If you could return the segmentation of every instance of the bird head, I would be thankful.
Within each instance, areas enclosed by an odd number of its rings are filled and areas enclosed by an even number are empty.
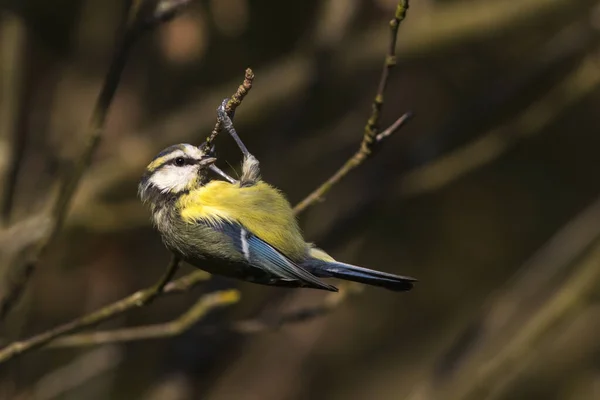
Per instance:
[[[189,144],[178,144],[169,147],[160,152],[147,167],[138,187],[138,192],[142,201],[154,203],[159,200],[166,200],[188,192],[207,183],[208,179],[208,167],[217,160],[211,153],[207,153],[200,148]]]

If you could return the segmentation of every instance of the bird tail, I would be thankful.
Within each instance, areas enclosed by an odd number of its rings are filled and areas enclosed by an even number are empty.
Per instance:
[[[392,274],[369,269],[353,265],[340,262],[334,260],[319,249],[314,248],[311,252],[313,257],[307,266],[310,272],[316,276],[326,278],[328,277],[351,281],[384,288],[394,291],[407,291],[413,288],[413,283],[418,281],[411,277]]]

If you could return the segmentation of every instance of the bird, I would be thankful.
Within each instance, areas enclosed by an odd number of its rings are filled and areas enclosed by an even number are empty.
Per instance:
[[[180,259],[207,272],[258,284],[292,288],[310,288],[336,292],[339,288],[324,281],[323,278],[335,278],[383,288],[398,292],[411,290],[416,279],[370,269],[337,261],[324,251],[305,240],[290,204],[283,192],[261,179],[258,159],[248,151],[239,137],[225,108],[226,98],[216,112],[223,129],[234,139],[243,155],[241,176],[236,180],[217,167],[214,149],[183,143],[170,146],[160,152],[147,166],[138,185],[138,194],[142,202],[149,207],[153,224],[160,234],[166,247]]]

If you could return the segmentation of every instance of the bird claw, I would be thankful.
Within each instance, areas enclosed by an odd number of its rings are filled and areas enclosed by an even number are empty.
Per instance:
[[[223,123],[227,123],[228,119],[231,123],[231,119],[227,112],[226,108],[228,103],[230,99],[229,98],[225,98],[217,109],[217,118],[219,122]]]

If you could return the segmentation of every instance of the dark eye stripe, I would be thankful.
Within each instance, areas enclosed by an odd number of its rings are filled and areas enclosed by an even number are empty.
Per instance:
[[[169,164],[179,166],[192,165],[196,164],[196,160],[193,159],[188,157],[178,157],[168,161],[166,164]],[[183,160],[183,163],[181,163],[181,160]]]

